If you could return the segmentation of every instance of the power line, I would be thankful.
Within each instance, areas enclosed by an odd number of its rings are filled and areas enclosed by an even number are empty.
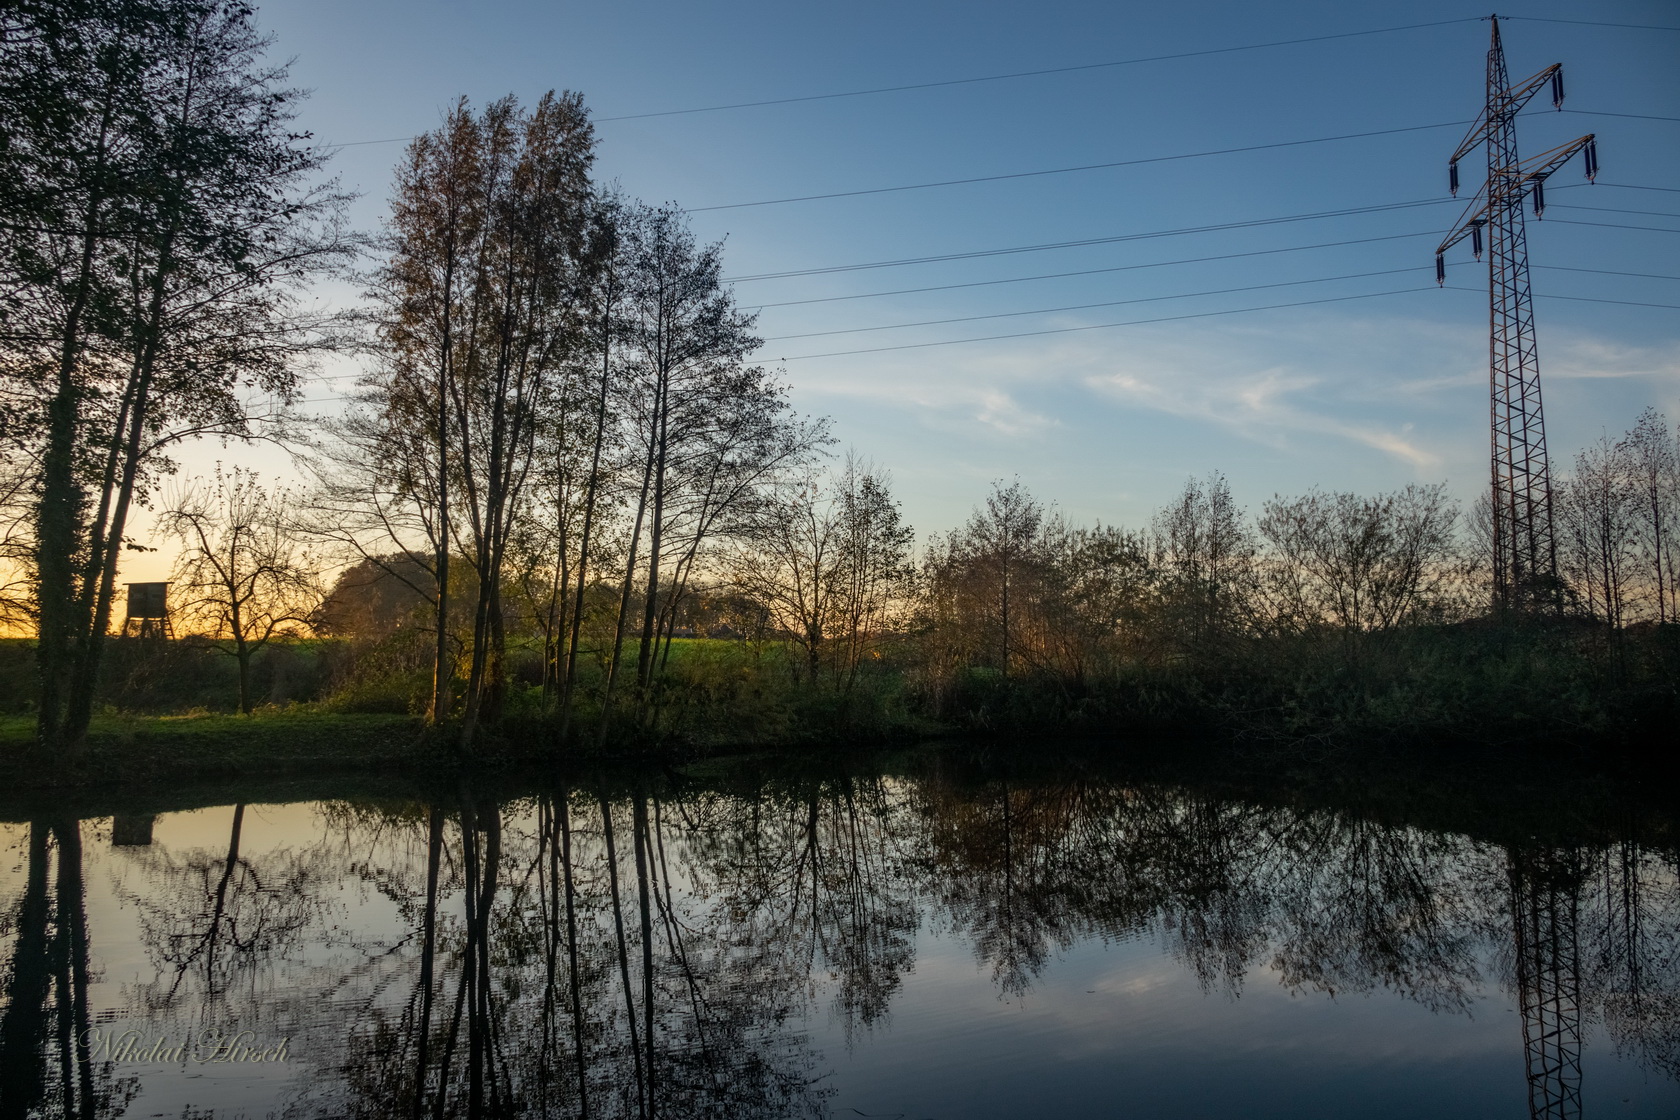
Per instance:
[[[1588,302],[1647,308],[1680,310],[1680,304],[1667,304],[1629,301],[1603,298],[1534,293],[1532,298],[1541,299],[1562,300],[1576,302]],[[1485,288],[1453,285],[1443,285],[1444,289],[1451,290],[1485,293]]]
[[[1600,207],[1589,206],[1571,203],[1566,205],[1568,209],[1645,216],[1652,216],[1672,218],[1680,218],[1680,213],[1637,210],[1620,208]]]
[[[754,310],[758,310],[953,290],[1108,274],[1180,265],[1212,262],[1399,240],[1406,240],[1434,236],[1437,230],[1415,232],[1205,256],[1015,277],[820,297],[745,305]],[[1680,276],[1549,265],[1535,265],[1541,267],[1633,278],[1676,279]]]
[[[739,283],[950,261],[1079,247],[1169,236],[1289,223],[1300,221],[1446,204],[1450,200],[1436,198],[1261,219],[1210,226],[1188,227],[1159,231],[983,250],[836,266],[758,274],[726,278],[729,283]],[[1295,247],[1197,258],[1198,262],[1266,253],[1294,251]],[[1392,239],[1386,237],[1327,243],[1323,247]],[[1553,192],[1585,188],[1594,184],[1580,183],[1555,186]],[[1596,184],[1631,189],[1669,190],[1669,188],[1646,188],[1628,184]],[[1053,275],[1081,275],[1117,270],[1101,269]],[[936,286],[925,289],[909,289],[905,291],[939,290],[946,286]],[[827,299],[863,298],[838,295]],[[757,306],[782,306],[791,304],[758,304]],[[1150,267],[1155,265],[1140,265],[1121,268]],[[1000,283],[1013,281],[986,281],[978,283]],[[823,300],[808,300],[789,303],[818,302]],[[905,294],[898,291],[879,294]],[[1394,235],[1404,237],[1419,235]]]
[[[1419,232],[1250,251],[1191,258],[1123,265],[1030,276],[926,286],[877,292],[870,292],[748,305],[754,310],[949,290],[1104,274],[1185,264],[1201,263],[1396,240],[1434,236],[1435,230]]]
[[[1602,228],[1610,228],[1653,232],[1680,233],[1680,229],[1626,224],[1583,221],[1563,219],[1553,219],[1549,221],[1561,224]]]
[[[1673,122],[1680,122],[1680,117],[1676,117],[1642,114],[1623,113],[1606,111],[1567,109],[1557,111],[1581,115],[1616,117],[1621,118]]]
[[[696,213],[901,192],[1065,174],[1277,149],[1462,126],[1473,123],[1469,121],[1453,121],[1337,135],[1118,161],[909,184],[886,187],[870,188],[689,208],[687,212]]]
[[[1439,290],[1431,286],[1419,287],[1240,308],[1185,314],[1111,323],[1095,324],[929,342],[900,344],[888,346],[780,357],[780,361],[787,362],[958,345],[976,342],[1006,340],[1142,325],[1309,306]],[[1638,307],[1680,310],[1680,305],[1657,304],[1579,297],[1536,294],[1536,298],[1604,303]],[[301,399],[300,404],[337,402],[352,398],[346,393],[333,396]],[[1445,285],[1448,290],[1479,292],[1483,289],[1465,286]]]
[[[778,359],[784,362],[939,347],[970,343],[1052,335],[1247,313],[1258,311],[1284,309],[1423,292],[1434,290],[1430,287],[1416,287],[1389,291],[1323,298],[1277,304],[1178,315],[1112,323],[1095,324],[920,343],[911,343],[843,351],[787,356]],[[1631,303],[1626,301],[1592,300],[1592,302],[1625,303],[1632,306],[1680,309],[1680,305],[1662,305]],[[1536,298],[1584,300],[1588,297],[1538,296]],[[1479,292],[1483,289],[1448,285],[1453,290]]]
[[[1002,312],[933,320],[801,333],[765,338],[765,342],[861,333],[1055,313],[1227,294],[1392,275],[1421,271],[1422,265],[1401,268],[1313,279],[1273,282],[1222,289],[1134,298],[1030,310]]]
[[[1197,52],[1146,59],[1094,64],[1064,68],[1024,72],[1020,74],[957,80],[842,93],[749,102],[700,108],[593,118],[598,122],[604,122],[722,111],[728,109],[784,104],[859,96],[870,94],[1002,80],[1007,78],[1059,73],[1074,70],[1127,65],[1137,62],[1174,58],[1194,57],[1198,55],[1259,48],[1290,43],[1320,41],[1316,39],[1303,39],[1277,44],[1259,44],[1245,47],[1225,48],[1220,51]],[[1552,110],[1580,115],[1614,117],[1680,123],[1680,117],[1575,109]],[[418,139],[416,135],[400,137],[322,144],[324,148],[332,149],[408,142]],[[1467,21],[1454,20],[1436,24],[1426,24],[1413,26],[1434,26]],[[767,203],[742,203],[735,206],[763,205]],[[1373,31],[1350,34],[1364,35],[1380,33]],[[711,207],[699,209],[718,209],[727,207]]]
[[[763,342],[841,335],[1067,312],[1254,291],[1402,274],[1419,271],[1422,265],[1302,280],[1278,281],[1220,289],[1132,298],[1027,310],[1000,312],[940,319],[800,333],[764,338]],[[1561,266],[1537,266],[1568,271],[1627,277],[1680,280],[1680,276],[1669,276]],[[1548,296],[1554,298],[1667,309],[1676,305],[1574,296]]]
[[[658,111],[598,118],[603,121],[633,120],[857,97],[1009,80],[1185,59],[1430,28],[1478,21],[1480,17],[1464,18],[1266,42],[1229,47],[1198,50],[967,78],[914,83],[841,92],[740,102],[685,109]]]
[[[1479,21],[1481,16],[1455,19],[1199,50],[981,76],[894,85],[829,93],[754,100],[696,107],[595,117],[601,123],[688,115],[861,97],[919,90],[996,82],[1186,59],[1440,27]],[[1532,17],[1511,17],[1534,21],[1635,29],[1674,31],[1680,29],[1658,25],[1642,25]],[[406,142],[414,136],[329,144],[336,148]],[[1677,118],[1652,117],[1644,119],[1673,120]],[[1605,115],[1638,116],[1634,114],[1601,114]]]
[[[1056,313],[1269,289],[1407,273],[1413,267],[1380,271],[1147,297],[913,322],[768,337],[764,342],[859,333]],[[1133,265],[1044,276],[937,286],[906,290],[763,305],[773,307],[877,296],[924,292],[1166,266],[1363,243],[1429,236],[1431,231],[1296,247]],[[1539,265],[1535,268],[1619,277],[1680,281],[1680,275],[1657,274],[1557,265]],[[1542,297],[1672,310],[1676,305],[1574,296],[1548,295]],[[318,382],[341,381],[361,373],[311,377]],[[1453,286],[1454,290],[1477,291],[1481,289]]]
[[[874,348],[781,357],[781,362],[937,347],[969,343],[1051,335],[1246,313],[1250,312],[1298,307],[1429,291],[1433,287],[1417,287],[1381,292],[1323,298],[1279,304],[1186,314],[1114,323],[1093,324],[932,342],[900,344]]]
[[[901,344],[855,350],[788,356],[777,359],[784,362],[947,346],[969,343],[1051,335],[1246,313],[1250,312],[1298,307],[1435,290],[1432,286],[1324,298],[1263,306],[1194,313],[1115,323],[1095,324],[933,342]],[[344,395],[306,399],[298,403],[318,403],[349,399]]]
[[[1588,26],[1667,31],[1680,31],[1680,27],[1657,25],[1642,25],[1599,21],[1577,20],[1543,17],[1500,17],[1530,22],[1542,22]]]
[[[842,99],[927,89],[994,82],[1217,55],[1438,27],[1477,21],[1480,17],[1454,19],[1225,47],[982,76],[895,85],[830,93],[755,100],[698,107],[596,117],[597,122],[611,122],[729,111],[739,109]],[[327,146],[338,148],[404,142],[416,137],[405,137],[341,143]]]
[[[1672,193],[1680,193],[1680,188],[1671,187],[1647,186],[1617,183],[1599,182],[1594,185],[1601,187],[1610,187],[1622,189],[1631,189]]]
[[[1065,174],[1291,147],[1460,126],[1474,122],[1455,121],[1339,135],[1120,161],[901,185],[889,187],[871,188],[689,208],[687,212],[693,213],[852,197]],[[1571,109],[1562,111],[1594,116],[1607,116],[1680,122],[1679,118]]]
[[[1276,282],[1238,287],[998,313],[767,337],[763,342],[768,342],[919,327],[1073,311],[1217,295],[1401,274],[1417,270],[1412,267],[1302,280]],[[1621,277],[1680,281],[1680,275],[1655,274],[1555,265],[1537,265],[1536,268]],[[1541,298],[1561,299],[1663,309],[1680,309],[1680,305],[1549,294]],[[318,382],[339,381],[363,375],[358,372],[338,375],[314,376],[309,379]],[[1427,235],[1421,233],[1369,240],[1384,240]],[[1453,290],[1478,291],[1482,289],[1449,285]],[[946,285],[941,288],[963,287],[972,285]],[[1156,262],[1160,265],[1192,262]],[[1154,267],[1154,265],[1139,265],[1126,268]],[[1265,252],[1291,251],[1286,249]]]
[[[1245,228],[1253,228],[1304,221],[1443,205],[1454,200],[1436,198],[1267,218],[1119,235],[982,250],[760,274],[727,278],[732,284],[815,275],[820,275],[1036,252]]]
[[[1556,270],[1609,275],[1621,277],[1672,280],[1680,280],[1680,275],[1641,273],[1544,264],[1538,265],[1531,264],[1531,268],[1552,269]]]

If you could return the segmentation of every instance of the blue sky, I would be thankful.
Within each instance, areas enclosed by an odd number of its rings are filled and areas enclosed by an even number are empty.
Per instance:
[[[399,143],[374,143],[430,129],[459,94],[479,103],[510,92],[529,102],[551,88],[580,90],[599,121],[598,173],[643,199],[684,204],[703,238],[727,238],[727,271],[740,277],[1169,231],[1404,203],[1429,205],[1074,247],[739,282],[741,303],[763,308],[764,362],[784,366],[800,410],[831,416],[840,441],[892,471],[908,516],[923,532],[956,525],[995,479],[1015,476],[1077,519],[1139,524],[1191,476],[1221,469],[1246,507],[1315,485],[1368,492],[1441,479],[1466,500],[1486,485],[1486,295],[1433,286],[1433,247],[1460,211],[1447,197],[1445,159],[1484,97],[1485,9],[1464,3],[712,3],[481,3],[273,0],[259,11],[310,97],[301,122],[322,140],[346,145],[334,160],[364,228],[379,223]],[[1549,183],[1547,220],[1529,228],[1537,294],[1680,305],[1680,281],[1603,275],[1602,271],[1680,276],[1680,211],[1680,123],[1603,113],[1680,118],[1680,33],[1557,21],[1680,26],[1680,3],[1528,3],[1502,26],[1514,78],[1562,61],[1570,95],[1559,115],[1542,95],[1519,129],[1524,155],[1595,131],[1603,170],[1597,187],[1582,187],[1578,161]],[[1680,420],[1680,310],[1537,299],[1549,442],[1558,461],[1653,404]],[[931,88],[677,115],[613,117],[1093,64],[1452,20],[1461,22],[1323,41]],[[771,205],[735,204],[1393,130],[1413,131],[1087,171]],[[1140,325],[828,357],[807,356],[1407,290],[1404,294]],[[1486,274],[1461,246],[1450,261],[1448,284],[1485,289]],[[895,326],[1030,311],[1006,318]]]

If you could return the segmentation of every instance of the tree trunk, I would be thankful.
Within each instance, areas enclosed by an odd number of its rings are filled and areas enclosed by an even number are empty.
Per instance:
[[[644,465],[643,478],[630,540],[611,655],[607,667],[607,674],[603,689],[601,713],[597,731],[597,744],[605,742],[610,723],[612,693],[618,672],[629,612],[639,542],[652,480],[654,447],[650,438],[648,457]]]
[[[586,486],[584,516],[580,545],[576,588],[565,660],[565,673],[561,698],[560,742],[564,745],[569,734],[575,688],[577,651],[579,647],[595,506],[600,486],[600,464],[604,439],[610,374],[612,283],[613,275],[609,267],[602,317],[603,338],[601,379],[590,472]]]
[[[642,693],[641,700],[645,705],[651,678],[651,665],[654,624],[656,615],[661,555],[663,544],[665,485],[668,449],[668,379],[662,373],[657,398],[655,427],[657,452],[653,493],[653,505],[648,558],[648,577],[638,661],[638,685]]]
[[[576,912],[576,889],[572,863],[572,850],[568,792],[563,785],[556,797],[559,814],[562,865],[564,884],[570,991],[581,1120],[588,1120],[589,1106],[581,977],[579,973],[579,960]]]
[[[242,715],[251,715],[253,710],[250,688],[250,672],[252,652],[248,643],[236,634],[236,658],[238,666],[238,695],[239,709]]]
[[[430,717],[434,727],[447,720],[452,701],[452,663],[448,648],[448,627],[450,583],[450,521],[448,471],[448,400],[447,383],[450,361],[449,354],[451,343],[449,322],[451,315],[447,308],[452,278],[452,266],[446,270],[445,291],[446,306],[441,358],[437,382],[438,398],[437,428],[438,434],[438,527],[435,562],[437,587],[435,614],[436,639],[434,657],[434,676]]]
[[[49,752],[75,751],[80,740],[67,741],[63,733],[64,691],[73,657],[71,608],[76,596],[74,567],[84,495],[75,475],[75,449],[80,426],[80,394],[74,379],[82,348],[82,322],[89,300],[103,197],[96,186],[88,201],[77,274],[58,355],[55,391],[48,407],[48,438],[42,457],[42,491],[37,514],[37,572],[39,604],[37,662],[39,681],[37,731],[39,744]],[[114,84],[108,80],[94,162],[94,183],[102,181],[114,103]]]
[[[0,1116],[13,1117],[32,1115],[43,1099],[45,1090],[41,1053],[46,1043],[50,1015],[47,1006],[52,974],[48,927],[50,918],[48,825],[34,820],[29,824],[23,889],[14,913],[11,966],[6,972],[6,1008],[0,1016]]]
[[[410,1114],[411,1120],[419,1120],[423,1109],[428,1077],[431,1037],[431,1022],[434,1000],[438,882],[441,859],[444,822],[442,813],[434,805],[428,808],[427,882],[425,903],[422,918],[422,947],[420,976],[419,980],[421,1005],[418,1027],[415,1084]]]
[[[638,881],[638,896],[641,926],[643,987],[644,1043],[646,1048],[647,1120],[653,1120],[657,1103],[654,1025],[654,991],[647,835],[648,823],[645,799],[638,791],[633,800],[634,851]]]
[[[603,791],[599,797],[616,936],[621,981],[625,997],[628,1027],[630,1033],[640,1114],[645,1118],[648,1114],[648,1100],[639,1035],[628,965],[628,950],[618,878],[618,866],[610,805]]]

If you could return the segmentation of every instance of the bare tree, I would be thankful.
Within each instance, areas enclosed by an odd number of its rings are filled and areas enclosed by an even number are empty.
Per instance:
[[[866,653],[873,652],[908,588],[913,530],[903,524],[886,475],[850,455],[841,471],[826,480],[809,468],[769,495],[757,508],[730,564],[730,581],[744,596],[768,609],[772,626],[791,636],[804,652],[807,678],[816,684],[826,668],[837,685],[849,690]]]
[[[1039,664],[1052,668],[1077,685],[1082,685],[1093,668],[1111,668],[1123,661],[1141,661],[1160,656],[1162,644],[1155,616],[1159,578],[1148,533],[1112,526],[1078,527],[1057,514],[1047,520],[1044,536],[1045,563],[1038,600],[1030,626],[1028,647]]]
[[[1637,548],[1649,575],[1658,623],[1680,619],[1674,594],[1680,576],[1675,571],[1680,552],[1675,539],[1675,522],[1680,519],[1680,449],[1662,414],[1649,407],[1642,412],[1635,425],[1618,446],[1629,476],[1630,496],[1637,533]]]
[[[1163,573],[1168,603],[1191,643],[1201,644],[1246,624],[1252,586],[1256,548],[1253,535],[1231,495],[1226,479],[1216,472],[1209,475],[1206,485],[1191,479],[1178,499],[1155,516],[1153,528],[1158,561]]]
[[[947,654],[962,659],[973,658],[1009,676],[1025,602],[1031,602],[1042,574],[1044,510],[1017,479],[1008,485],[996,481],[983,506],[976,508],[963,528],[930,543],[930,554],[924,566],[925,610],[933,612],[930,621],[958,641]]]
[[[900,615],[914,577],[911,555],[916,533],[903,521],[897,500],[892,496],[890,475],[849,454],[837,484],[839,543],[835,567],[838,654],[836,666],[844,687],[851,688],[866,654],[879,655],[879,645]]]
[[[637,460],[625,487],[631,508],[617,622],[606,670],[602,707],[610,707],[638,590],[641,610],[635,682],[644,711],[653,678],[668,656],[677,612],[711,542],[727,533],[774,473],[793,469],[827,437],[825,423],[799,420],[787,405],[785,385],[767,371],[744,363],[759,341],[752,335],[753,318],[739,310],[721,281],[721,244],[699,246],[679,209],[639,207],[624,214],[625,377],[621,389],[628,444]]]
[[[1442,484],[1413,485],[1393,493],[1366,498],[1351,493],[1314,491],[1294,499],[1275,498],[1265,504],[1257,528],[1271,548],[1267,561],[1267,589],[1273,596],[1273,621],[1287,629],[1302,630],[1328,625],[1353,633],[1388,629],[1425,618],[1455,587],[1454,571],[1456,511]]]
[[[815,472],[810,470],[780,493],[772,494],[760,508],[751,533],[731,561],[731,581],[739,591],[767,608],[773,627],[790,635],[804,653],[808,680],[814,684],[819,680],[822,660],[836,613],[834,599],[838,591],[839,514]]]
[[[35,555],[31,503],[36,475],[22,454],[0,446],[0,633],[26,631],[33,628],[35,621],[33,597],[33,571]]]
[[[644,458],[628,571],[633,571],[644,518],[647,526],[646,571],[636,683],[645,690],[652,673],[662,574],[672,517],[681,495],[682,469],[707,436],[719,432],[731,417],[719,407],[740,399],[729,382],[740,375],[743,360],[759,343],[751,333],[753,318],[738,310],[721,281],[721,243],[702,247],[695,240],[680,209],[640,208],[628,224],[629,260],[626,288],[627,309],[634,322],[629,340],[634,349],[633,416]]]
[[[1577,454],[1574,474],[1560,488],[1561,564],[1566,582],[1572,587],[1588,615],[1617,630],[1627,621],[1632,607],[1632,577],[1635,565],[1634,540],[1638,512],[1635,493],[1630,483],[1626,447],[1605,437]]]
[[[201,627],[217,648],[235,658],[238,668],[239,708],[244,715],[252,712],[251,669],[253,658],[269,641],[306,632],[322,601],[319,564],[298,539],[289,492],[264,488],[256,474],[236,466],[226,473],[218,466],[212,482],[189,485],[177,494],[159,519],[159,528],[184,546],[174,572],[174,588],[186,598],[179,611],[186,625]]]

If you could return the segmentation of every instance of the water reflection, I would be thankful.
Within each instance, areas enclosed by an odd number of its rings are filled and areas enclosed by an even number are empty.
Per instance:
[[[894,1045],[892,1013],[933,936],[962,945],[996,1000],[1017,1001],[1048,985],[1064,955],[1086,944],[1156,943],[1193,977],[1206,997],[1179,1025],[1189,1042],[1256,982],[1276,983],[1306,1001],[1380,994],[1449,1018],[1479,1015],[1489,994],[1510,999],[1515,1017],[1482,1016],[1526,1065],[1489,1064],[1487,1076],[1525,1081],[1531,1116],[1581,1116],[1593,1030],[1672,1102],[1680,1075],[1680,901],[1673,844],[1650,841],[1634,821],[1561,842],[1495,842],[1332,808],[1297,809],[1182,788],[1092,778],[984,780],[933,768],[910,776],[861,771],[777,780],[638,778],[507,796],[466,787],[416,802],[335,801],[93,820],[43,819],[4,828],[12,846],[0,934],[5,1004],[0,1020],[0,1117],[150,1114],[405,1117],[825,1117],[836,1106],[849,1054]],[[87,1040],[125,1028],[182,1038],[229,1031],[287,1045],[302,1061],[216,1080],[228,1070],[116,1060]]]

